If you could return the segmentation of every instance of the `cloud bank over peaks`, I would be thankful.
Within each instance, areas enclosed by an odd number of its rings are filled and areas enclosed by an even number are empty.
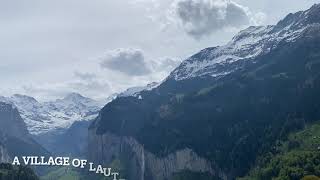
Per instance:
[[[176,0],[173,4],[169,14],[171,20],[175,20],[184,30],[186,33],[196,39],[199,39],[218,31],[227,29],[238,28],[242,28],[249,25],[253,25],[260,24],[265,19],[265,15],[262,13],[252,13],[248,8],[234,2],[230,0]]]

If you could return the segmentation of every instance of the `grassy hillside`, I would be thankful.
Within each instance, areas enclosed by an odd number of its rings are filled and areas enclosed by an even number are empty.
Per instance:
[[[45,176],[41,177],[41,180],[79,180],[81,176],[81,174],[75,170],[71,168],[67,168],[63,167],[65,168],[59,168],[52,171]]]
[[[287,140],[279,142],[277,144],[273,149],[273,151],[269,153],[258,159],[257,167],[252,170],[248,176],[240,179],[243,180],[269,180],[273,179],[278,180],[320,180],[320,123],[308,126],[304,130],[294,133],[290,134]]]
[[[82,169],[84,170],[73,168],[67,167],[64,167],[60,168],[55,168],[47,174],[41,177],[40,179],[43,180],[89,180],[87,179],[94,180],[111,180],[114,178],[112,177],[105,177],[102,175],[96,174],[93,172],[89,172],[88,169]],[[119,172],[120,172],[122,178],[124,178],[125,174],[125,171],[120,163],[120,161],[118,160],[114,160],[110,165],[109,167],[113,169],[114,171]]]

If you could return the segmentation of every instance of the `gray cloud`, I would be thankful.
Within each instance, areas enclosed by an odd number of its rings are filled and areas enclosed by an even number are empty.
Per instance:
[[[80,79],[83,80],[92,80],[98,77],[97,76],[97,75],[93,73],[83,72],[75,71],[74,74],[75,77]]]
[[[196,38],[200,38],[205,35],[209,35],[214,32],[220,30],[227,28],[237,28],[246,25],[250,23],[249,11],[244,7],[232,1],[222,0],[179,0],[174,3],[173,9],[174,15],[176,15],[181,23],[185,31],[190,35]]]
[[[145,75],[151,73],[151,71],[148,66],[147,62],[145,61],[145,57],[142,51],[137,49],[118,49],[116,50],[109,51],[102,57],[102,61],[100,64],[102,68],[104,68],[115,71],[118,71],[127,75],[132,76],[140,76]]]

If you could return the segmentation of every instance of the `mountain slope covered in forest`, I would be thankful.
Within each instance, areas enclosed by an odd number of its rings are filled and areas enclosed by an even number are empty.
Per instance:
[[[301,180],[299,179],[307,180],[308,178],[312,179],[320,179],[320,122],[316,123],[308,126],[302,130],[297,132],[291,133],[289,135],[285,140],[279,141],[275,143],[275,146],[272,150],[258,158],[256,168],[252,169],[249,176],[240,179],[243,180],[268,179],[295,180]]]
[[[269,151],[277,140],[286,138],[289,133],[303,128],[308,124],[320,119],[320,40],[320,5],[314,5],[308,10],[290,14],[276,25],[264,27],[250,27],[234,37],[231,42],[224,46],[205,49],[184,61],[165,81],[150,91],[143,91],[133,96],[117,98],[102,109],[98,117],[91,125],[89,136],[89,159],[107,165],[115,159],[121,159],[129,170],[127,179],[135,179],[162,180],[175,178],[176,174],[187,172],[199,173],[213,178],[230,179],[246,175],[254,164],[259,156]]]

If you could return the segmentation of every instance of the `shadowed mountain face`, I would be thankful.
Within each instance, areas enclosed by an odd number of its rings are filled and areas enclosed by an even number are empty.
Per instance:
[[[9,104],[4,103],[0,103],[0,107],[1,121],[0,131],[6,134],[8,134],[17,138],[28,140],[26,138],[26,135],[28,135],[28,131],[25,124],[19,114],[18,110],[11,105]]]
[[[46,155],[49,153],[44,149],[32,139],[30,134],[28,132],[26,125],[20,116],[18,110],[10,104],[0,102],[0,150],[3,162],[7,162],[15,156],[30,155]]]
[[[288,15],[275,26],[259,27],[250,27],[236,35],[227,45],[206,49],[184,61],[162,84],[150,91],[142,91],[138,95],[130,97],[119,97],[104,107],[95,121],[90,127],[89,140],[89,157],[96,162],[108,164],[117,159],[121,159],[128,171],[128,179],[135,179],[162,180],[174,178],[177,174],[187,171],[203,173],[222,179],[233,179],[238,176],[244,176],[254,163],[258,155],[270,150],[277,139],[285,137],[288,133],[304,127],[306,123],[312,122],[320,119],[320,47],[320,5],[314,5],[310,10]]]
[[[78,121],[73,123],[73,125],[62,133],[54,133],[56,132],[46,134],[41,136],[34,136],[34,139],[38,142],[49,151],[53,154],[61,156],[61,155],[75,157],[83,157],[85,156],[87,152],[88,138],[88,128],[90,124],[93,121]]]

